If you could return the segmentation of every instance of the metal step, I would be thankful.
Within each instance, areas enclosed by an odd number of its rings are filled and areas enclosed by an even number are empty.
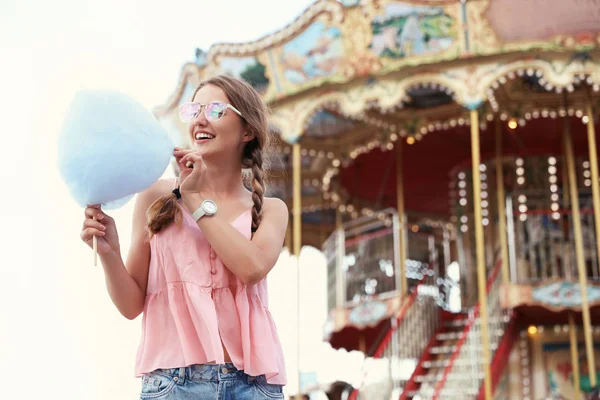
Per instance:
[[[436,334],[436,339],[441,341],[452,340],[459,340],[461,337],[463,332],[461,331],[455,331],[451,332],[441,333]]]
[[[425,361],[421,364],[425,368],[443,368],[449,365],[449,359],[440,359],[442,360],[429,361]],[[470,359],[458,359],[458,358],[454,361],[454,365],[458,366],[462,366],[473,365],[473,361]],[[483,365],[483,361],[480,359],[478,359],[477,362],[478,365]]]
[[[457,346],[455,345],[448,346],[442,345],[444,346],[435,346],[430,348],[429,351],[430,354],[451,354],[456,350]]]
[[[463,318],[465,319],[458,319],[447,321],[444,324],[444,326],[449,327],[463,327],[467,324],[469,320],[468,318]]]
[[[461,319],[451,320],[444,323],[444,326],[449,327],[463,327],[467,325],[469,321],[469,318]],[[506,322],[510,321],[510,316],[506,315],[502,315],[500,316],[488,317],[488,325],[490,324],[502,322]],[[475,321],[475,325],[480,324],[480,319],[478,316]]]
[[[448,346],[447,345],[443,345],[441,346],[437,346],[431,347],[429,351],[431,355],[432,354],[451,354],[455,351],[457,347],[456,345],[452,345]],[[496,349],[498,345],[494,343],[490,344],[490,350],[496,350]],[[474,351],[478,352],[478,353],[482,351],[481,345],[474,349]]]
[[[465,395],[468,396],[475,396],[479,394],[479,389],[471,388],[465,388],[462,390],[443,388],[440,392],[440,396],[449,396],[446,398],[453,398],[457,399],[459,398],[463,399]],[[407,393],[407,397],[411,399],[417,397],[421,400],[429,399],[433,396],[435,389],[434,387],[428,387],[418,391],[412,391]],[[462,397],[456,397],[460,395]]]
[[[442,379],[443,375],[443,371],[439,373],[435,373],[424,375],[420,375],[415,377],[415,382],[424,383],[428,383],[437,382]],[[473,381],[473,379],[476,379],[472,373],[452,373],[447,376],[446,382],[452,382],[461,381],[459,382],[468,381]],[[481,373],[477,375],[479,379],[483,379],[484,375]]]
[[[424,361],[422,364],[423,367],[428,369],[431,368],[445,368],[450,363],[449,359],[441,359],[443,360],[429,361]]]

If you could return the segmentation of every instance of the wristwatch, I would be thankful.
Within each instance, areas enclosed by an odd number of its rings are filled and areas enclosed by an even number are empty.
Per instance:
[[[206,215],[207,216],[211,216],[217,213],[217,206],[214,201],[210,200],[204,200],[201,204],[200,206],[192,215],[195,221],[197,221],[202,217]]]

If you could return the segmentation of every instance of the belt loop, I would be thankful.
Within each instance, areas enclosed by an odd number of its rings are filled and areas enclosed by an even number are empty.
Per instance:
[[[184,367],[180,367],[179,370],[179,379],[177,383],[181,385],[183,385],[185,382],[186,368]]]

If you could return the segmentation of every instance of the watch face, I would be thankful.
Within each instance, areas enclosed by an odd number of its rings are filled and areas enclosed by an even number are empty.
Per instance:
[[[207,200],[203,202],[203,207],[206,213],[208,214],[212,214],[216,213],[217,209],[217,208],[216,204],[212,201],[211,200]]]

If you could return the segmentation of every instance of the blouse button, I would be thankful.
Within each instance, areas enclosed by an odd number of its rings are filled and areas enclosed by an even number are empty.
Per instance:
[[[209,253],[210,258],[214,260],[215,258],[216,260],[216,254],[215,252],[211,250],[210,255]]]
[[[211,272],[213,275],[217,273],[217,272],[216,268],[212,268],[211,271]]]

